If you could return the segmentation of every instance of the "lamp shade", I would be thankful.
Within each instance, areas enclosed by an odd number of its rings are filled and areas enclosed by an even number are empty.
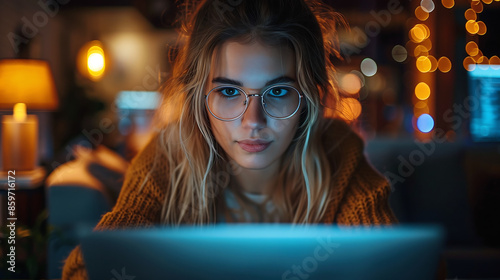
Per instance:
[[[48,62],[42,60],[22,59],[5,59],[0,61],[0,109],[12,109],[16,103],[25,103],[27,108],[31,110],[55,110],[58,106],[58,101],[57,94],[52,74]]]

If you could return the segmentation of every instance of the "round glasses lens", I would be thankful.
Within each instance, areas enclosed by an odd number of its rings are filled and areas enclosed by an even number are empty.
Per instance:
[[[237,117],[242,114],[245,109],[245,103],[246,97],[242,90],[234,87],[220,87],[212,90],[209,94],[207,98],[207,104],[210,111],[217,117],[223,119],[232,119]]]
[[[267,113],[271,116],[277,118],[285,118],[295,113],[300,104],[300,94],[295,88],[287,86],[275,86],[268,89],[264,94],[264,107]]]

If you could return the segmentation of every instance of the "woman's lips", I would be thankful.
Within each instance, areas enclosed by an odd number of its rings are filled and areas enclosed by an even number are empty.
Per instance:
[[[271,143],[272,142],[258,141],[251,141],[245,140],[243,141],[238,141],[238,145],[244,150],[248,152],[253,153],[264,151]]]

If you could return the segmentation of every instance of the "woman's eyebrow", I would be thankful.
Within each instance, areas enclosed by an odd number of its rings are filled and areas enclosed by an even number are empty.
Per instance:
[[[243,83],[239,81],[223,77],[217,77],[212,80],[212,83],[227,84],[229,84],[239,86],[243,86]],[[267,82],[265,86],[269,86],[274,84],[283,83],[292,83],[296,81],[296,80],[290,77],[286,76],[281,76]]]

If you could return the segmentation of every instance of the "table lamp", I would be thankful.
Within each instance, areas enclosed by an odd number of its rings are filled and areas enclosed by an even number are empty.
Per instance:
[[[58,100],[55,86],[52,74],[49,65],[46,61],[27,59],[5,59],[0,61],[0,109],[5,110],[14,110],[13,115],[6,115],[2,116],[1,130],[2,138],[2,166],[4,171],[12,170],[21,171],[27,171],[34,170],[38,164],[38,119],[36,115],[26,115],[26,109],[33,110],[55,110],[58,106]]]

